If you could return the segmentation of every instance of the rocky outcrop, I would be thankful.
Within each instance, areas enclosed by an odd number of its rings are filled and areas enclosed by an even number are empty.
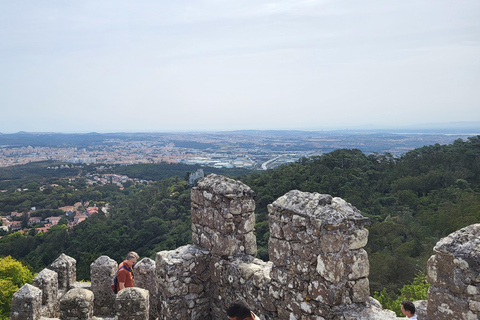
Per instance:
[[[427,309],[428,319],[447,319],[451,320],[460,319],[480,319],[480,224],[475,224],[459,230],[440,240],[434,248],[436,254],[431,257],[428,262],[427,279],[432,285],[429,290],[428,295],[428,304]]]

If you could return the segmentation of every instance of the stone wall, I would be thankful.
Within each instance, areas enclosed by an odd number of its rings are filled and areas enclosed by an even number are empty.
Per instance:
[[[33,285],[27,284],[23,286],[13,295],[10,320],[40,320],[47,319],[74,320],[89,319],[94,320],[134,319],[143,320],[156,319],[157,312],[150,310],[150,295],[156,295],[156,286],[155,263],[152,259],[145,258],[139,261],[137,270],[138,274],[139,284],[154,290],[150,291],[138,288],[128,288],[115,295],[112,291],[110,286],[118,266],[115,261],[106,256],[99,257],[91,266],[91,275],[92,283],[82,283],[74,281],[74,271],[76,267],[76,260],[63,254],[52,263],[51,268],[57,270],[44,269],[33,279]],[[59,283],[58,279],[62,279],[63,285]]]
[[[155,261],[145,257],[135,265],[135,288],[127,288],[116,295],[109,289],[118,264],[107,256],[100,256],[91,266],[91,286],[75,281],[75,259],[62,254],[51,266],[51,270],[46,269],[39,273],[32,285],[25,285],[13,296],[11,320],[44,319],[118,319],[226,319],[225,311],[228,305],[239,299],[246,301],[262,319],[299,320],[358,320],[397,319],[393,311],[383,310],[378,302],[369,296],[369,266],[367,252],[363,249],[368,239],[368,230],[364,228],[369,222],[355,207],[341,199],[317,193],[308,193],[292,190],[268,206],[270,224],[269,263],[255,258],[257,248],[254,234],[255,218],[254,192],[241,182],[215,175],[211,175],[199,181],[198,186],[192,189],[192,218],[193,244],[157,253]],[[428,280],[432,284],[427,301],[422,302],[419,314],[425,319],[480,319],[480,223],[460,230],[441,240],[434,249],[436,253],[428,262]]]
[[[287,319],[293,316],[309,318],[314,316],[326,318],[331,318],[337,314],[343,314],[347,305],[360,304],[355,308],[361,308],[369,297],[369,284],[368,280],[369,266],[368,255],[362,248],[367,244],[368,232],[364,227],[368,222],[357,209],[341,199],[316,193],[307,193],[294,190],[281,197],[268,207],[270,220],[269,257],[273,264],[270,288],[280,318]]]
[[[171,251],[163,251],[156,254],[156,271],[158,278],[158,292],[159,296],[158,307],[160,319],[210,319],[210,254],[209,252],[195,245],[187,245]]]
[[[255,218],[254,209],[255,211],[254,193],[249,187],[242,183],[219,175],[212,174],[198,182],[198,186],[192,189],[191,196],[192,235],[193,244],[209,251],[214,255],[221,257],[226,257],[244,254],[255,256],[257,252],[256,239],[254,232]]]
[[[264,262],[255,258],[257,248],[254,234],[255,216],[254,192],[241,182],[215,175],[210,175],[198,182],[198,187],[192,189],[192,219],[193,245],[185,246],[176,250],[159,252],[156,259],[161,311],[161,319],[217,319],[226,318],[225,310],[229,304],[238,299],[244,300],[264,319],[347,319],[344,314],[353,313],[352,319],[395,319],[394,313],[381,310],[369,296],[368,274],[369,270],[368,257],[363,248],[368,238],[368,232],[364,227],[368,222],[357,209],[341,199],[325,195],[291,191],[269,206],[270,230],[269,252],[271,262]]]
[[[435,254],[429,259],[427,269],[428,282],[432,284],[429,290],[428,295],[427,314],[429,319],[434,320],[440,320],[444,319],[455,320],[460,319],[473,320],[480,319],[480,224],[475,224],[459,230],[440,240],[434,248]]]

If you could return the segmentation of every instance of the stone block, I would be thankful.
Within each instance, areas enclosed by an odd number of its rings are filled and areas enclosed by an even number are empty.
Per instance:
[[[156,266],[155,261],[149,258],[142,258],[135,266],[135,286],[149,291],[149,303],[150,307],[149,314],[151,320],[154,320],[158,317],[157,308],[158,301],[157,290],[158,283],[156,275]]]
[[[360,279],[357,279],[353,285],[352,290],[352,301],[356,303],[362,303],[367,301],[370,296],[370,293],[369,282],[368,278],[364,278]]]
[[[112,315],[113,311],[113,306],[115,299],[115,295],[111,289],[112,284],[118,268],[117,262],[107,256],[100,256],[90,265],[91,285],[91,290],[95,297],[94,314],[100,316],[105,316]]]
[[[10,316],[10,320],[40,320],[41,316],[42,298],[42,290],[29,284],[24,284],[13,296],[11,306]]]
[[[140,320],[149,320],[149,292],[144,289],[132,287],[121,290],[116,296],[115,303],[115,307],[116,315],[119,319]]]
[[[353,234],[347,237],[348,242],[348,246],[350,250],[354,250],[362,248],[367,244],[369,231],[367,229],[363,228],[354,231]]]
[[[291,256],[292,252],[291,246],[289,242],[284,240],[280,240],[275,238],[270,238],[269,241],[268,251],[269,255],[270,261],[272,261],[274,265],[279,266],[284,266],[286,263],[286,258],[290,256]]]
[[[335,255],[319,255],[317,259],[317,266],[316,270],[321,277],[328,281],[332,283],[338,283],[344,279],[345,279],[345,266],[344,261]]]
[[[32,284],[36,287],[42,290],[42,316],[47,317],[58,317],[58,274],[51,270],[47,269],[43,269],[34,279]]]
[[[348,275],[348,280],[353,280],[367,277],[369,274],[369,263],[368,256],[367,252],[363,249],[358,249],[360,250],[350,251],[351,256],[345,260],[351,269]]]
[[[70,290],[64,295],[60,301],[60,320],[88,320],[92,319],[94,312],[94,296],[93,292],[85,289],[76,288],[71,290]]]
[[[59,290],[66,291],[73,287],[73,286],[76,281],[76,260],[73,258],[66,255],[62,253],[50,266],[50,269],[54,271],[58,274],[58,280]]]

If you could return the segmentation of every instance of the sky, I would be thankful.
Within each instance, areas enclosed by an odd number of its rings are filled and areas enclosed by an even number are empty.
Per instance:
[[[69,132],[224,131],[244,129],[278,129],[315,130],[409,126],[414,124],[480,121],[480,0],[406,0],[396,1],[374,0],[275,0],[174,0],[56,1],[0,0],[0,132]]]

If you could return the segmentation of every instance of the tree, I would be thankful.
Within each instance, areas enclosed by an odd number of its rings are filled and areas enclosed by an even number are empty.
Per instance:
[[[376,299],[381,303],[383,308],[389,309],[396,312],[399,317],[403,316],[401,310],[401,305],[402,301],[410,300],[411,301],[422,300],[426,300],[428,291],[430,284],[426,280],[426,275],[420,271],[415,277],[411,284],[405,285],[399,290],[400,294],[397,295],[392,293],[389,294],[385,288],[380,292],[375,292],[374,297]]]
[[[4,258],[0,258],[0,319],[8,319],[10,311],[11,301],[14,293],[22,286],[26,283],[30,283],[33,279],[33,275],[29,268],[25,266],[20,262],[10,256]]]

